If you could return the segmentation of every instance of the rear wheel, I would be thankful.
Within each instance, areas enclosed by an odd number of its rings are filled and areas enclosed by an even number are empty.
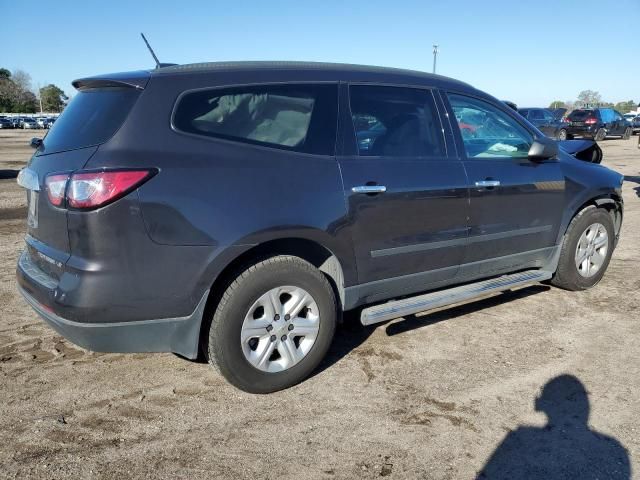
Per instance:
[[[561,141],[567,140],[567,132],[565,129],[561,129],[558,133],[557,138]]]
[[[333,289],[323,274],[311,264],[300,258],[291,256],[276,256],[253,265],[238,276],[223,294],[212,320],[208,337],[208,348],[209,360],[229,382],[242,390],[252,393],[269,393],[295,385],[309,376],[325,356],[334,335],[338,309]]]
[[[592,287],[601,280],[609,264],[613,249],[614,235],[614,227],[611,217],[607,211],[591,206],[581,211],[571,222],[564,239],[557,269],[552,280],[553,285],[570,290],[582,290]]]
[[[600,128],[595,135],[594,138],[595,141],[600,141],[604,140],[606,136],[606,132],[604,128]]]
[[[627,140],[631,137],[632,131],[633,130],[629,127],[627,127],[622,137],[623,140]]]

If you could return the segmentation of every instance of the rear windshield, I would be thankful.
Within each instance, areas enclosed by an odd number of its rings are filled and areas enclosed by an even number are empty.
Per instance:
[[[595,112],[591,110],[574,110],[568,117],[572,120],[581,120],[591,116],[594,116]]]
[[[103,143],[111,137],[123,123],[139,95],[139,90],[129,87],[109,87],[105,88],[80,90],[56,121],[44,140],[44,153],[52,153],[86,147]]]

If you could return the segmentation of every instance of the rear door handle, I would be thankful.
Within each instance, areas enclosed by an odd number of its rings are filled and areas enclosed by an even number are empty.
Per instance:
[[[500,181],[496,180],[485,180],[481,181],[476,181],[475,183],[476,187],[486,188],[489,187],[495,187],[500,186]]]
[[[363,186],[356,186],[352,187],[352,192],[360,194],[366,194],[385,193],[387,189],[386,186],[380,185],[367,185]]]

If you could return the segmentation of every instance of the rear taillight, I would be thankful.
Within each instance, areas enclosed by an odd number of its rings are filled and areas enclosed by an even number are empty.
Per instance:
[[[88,171],[81,171],[71,174],[57,174],[51,175],[46,178],[48,197],[52,204],[56,206],[62,206],[65,199],[67,207],[78,209],[92,209],[100,207],[119,199],[139,186],[153,175],[156,170],[139,170]]]
[[[55,174],[47,177],[46,176],[45,183],[48,197],[50,202],[55,206],[61,206],[64,198],[67,182],[69,178],[68,174]]]
[[[148,170],[128,170],[124,171],[81,172],[72,174],[67,191],[67,203],[69,207],[81,209],[96,208],[112,202],[125,195],[138,186],[151,175],[152,172]]]
[[[590,125],[596,124],[597,123],[597,119],[592,117],[585,119],[585,124]]]

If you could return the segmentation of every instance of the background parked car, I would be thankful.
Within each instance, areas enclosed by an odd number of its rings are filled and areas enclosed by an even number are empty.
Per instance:
[[[12,128],[16,129],[22,127],[20,126],[21,118],[19,117],[11,117],[10,119],[11,125],[12,123]]]
[[[49,129],[52,127],[56,120],[56,117],[49,117],[47,120],[47,124],[46,128]]]
[[[565,124],[550,109],[540,108],[522,108],[517,111],[548,137],[560,140],[567,140],[567,130],[564,128]]]
[[[0,118],[0,129],[12,129],[13,127],[13,125],[10,119],[6,118],[2,117],[4,118]]]
[[[27,117],[22,119],[21,124],[21,128],[24,129],[38,129],[39,127],[36,121],[32,118]]]
[[[45,129],[48,128],[48,118],[44,117],[38,117],[36,120],[36,122],[39,128]]]
[[[609,108],[594,108],[590,109],[577,109],[571,112],[568,117],[568,122],[565,127],[568,139],[574,136],[580,136],[598,141],[604,140],[608,136],[619,136],[624,139],[628,139],[632,133],[632,128],[630,124],[620,113],[613,109]]]
[[[632,132],[633,134],[638,133],[640,132],[640,115],[633,113],[629,113],[631,114],[625,114],[624,117],[630,124],[632,128]]]

